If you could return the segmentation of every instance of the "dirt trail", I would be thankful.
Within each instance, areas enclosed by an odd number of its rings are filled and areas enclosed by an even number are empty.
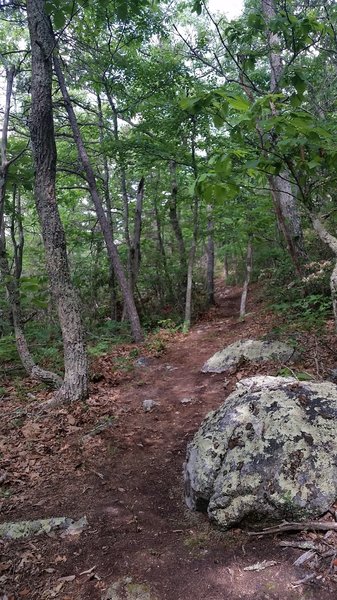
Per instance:
[[[147,584],[156,600],[294,600],[302,598],[309,600],[325,600],[336,596],[325,581],[293,586],[308,573],[292,565],[300,551],[281,548],[277,538],[250,538],[240,529],[221,534],[210,526],[205,515],[188,511],[183,502],[182,470],[187,443],[207,413],[219,405],[241,377],[254,374],[258,368],[250,366],[226,380],[223,375],[200,374],[201,365],[214,352],[237,339],[268,334],[274,319],[267,313],[263,313],[256,294],[249,299],[248,309],[251,313],[244,322],[238,322],[239,290],[219,288],[216,306],[185,336],[177,334],[162,356],[148,359],[145,366],[137,366],[125,382],[114,388],[101,385],[98,392],[94,389],[88,405],[54,412],[43,427],[23,437],[19,429],[11,431],[12,447],[3,441],[6,472],[12,472],[15,458],[29,451],[32,463],[28,472],[36,475],[32,477],[17,474],[19,483],[13,478],[12,495],[4,499],[2,521],[65,515],[76,519],[86,514],[89,526],[80,536],[69,539],[56,534],[3,544],[3,565],[11,563],[10,572],[3,567],[3,583],[9,600],[18,598],[41,599],[54,597],[63,600],[100,600],[103,591],[120,577],[132,577],[135,582]],[[115,416],[114,424],[98,435],[83,441],[83,434],[95,425],[95,416]],[[276,563],[263,571],[245,571],[244,568],[263,560],[272,560]],[[144,413],[143,402],[148,398],[158,403],[151,412]],[[269,365],[258,371],[274,374]]]

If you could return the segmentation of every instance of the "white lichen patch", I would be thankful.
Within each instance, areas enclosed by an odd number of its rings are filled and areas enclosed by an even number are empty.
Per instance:
[[[237,366],[243,360],[249,361],[255,363],[273,360],[279,361],[283,363],[287,362],[294,356],[294,348],[280,341],[271,341],[249,340],[241,340],[230,345],[215,354],[206,362],[202,368],[202,372],[207,373],[220,373],[228,371]]]
[[[317,516],[326,511],[337,497],[337,386],[329,382],[300,382],[290,378],[255,377],[241,382],[236,390],[219,409],[208,416],[200,427],[188,449],[185,467],[186,499],[191,509],[207,509],[211,518],[222,527],[226,528],[243,521],[291,519],[301,519]]]

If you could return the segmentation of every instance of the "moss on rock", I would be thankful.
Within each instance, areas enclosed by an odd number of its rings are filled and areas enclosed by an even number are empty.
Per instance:
[[[186,500],[191,509],[202,509],[206,507],[210,518],[223,528],[228,528],[243,521],[251,524],[259,520],[274,522],[281,519],[305,520],[308,516],[315,517],[326,511],[337,497],[337,386],[331,383],[299,382],[292,378],[256,377],[240,381],[237,389],[217,411],[210,413],[201,426],[188,448],[185,470]]]

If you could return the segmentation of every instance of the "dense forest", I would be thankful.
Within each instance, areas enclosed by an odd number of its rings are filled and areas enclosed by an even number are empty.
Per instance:
[[[337,385],[336,350],[337,314],[337,4],[332,0],[245,0],[239,17],[228,17],[231,1],[193,0],[0,0],[0,408],[0,597],[4,600],[206,600],[329,600],[337,594]]]
[[[18,354],[27,373],[55,387],[61,400],[86,398],[88,386],[88,354],[97,356],[121,338],[141,341],[152,327],[190,327],[192,319],[214,301],[214,276],[221,273],[230,283],[245,284],[240,316],[245,315],[245,299],[249,277],[266,283],[266,293],[280,311],[305,313],[313,323],[333,310],[337,319],[337,271],[334,267],[337,251],[335,197],[336,172],[335,113],[337,11],[333,1],[248,0],[241,17],[228,22],[224,16],[212,13],[205,2],[104,1],[100,2],[27,0],[27,4],[6,0],[1,2],[2,129],[1,147],[0,258],[1,273],[0,312],[0,358],[6,363],[17,364]]]

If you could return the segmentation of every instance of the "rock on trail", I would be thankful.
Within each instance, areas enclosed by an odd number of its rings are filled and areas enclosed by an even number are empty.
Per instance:
[[[262,376],[241,380],[236,389],[218,409],[207,416],[188,448],[185,469],[186,501],[190,509],[207,510],[210,518],[219,526],[225,529],[242,522],[252,525],[260,521],[275,522],[283,519],[300,520],[318,516],[327,511],[337,496],[337,386],[330,382],[299,382],[293,378],[267,377]]]
[[[294,348],[280,341],[267,341],[247,339],[249,340],[240,340],[228,346],[222,350],[216,353],[202,366],[202,373],[220,373],[230,371],[239,365],[242,360],[250,362],[257,363],[274,360],[285,363],[292,359],[295,353]]]

